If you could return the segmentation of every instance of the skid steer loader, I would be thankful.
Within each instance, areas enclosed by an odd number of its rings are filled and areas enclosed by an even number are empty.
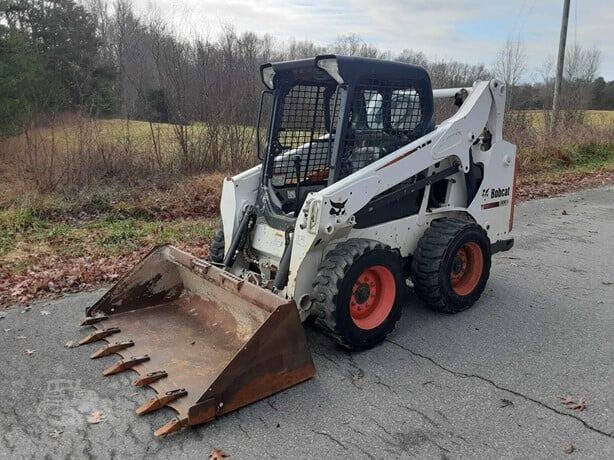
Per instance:
[[[257,145],[261,164],[224,181],[221,202],[222,227],[212,241],[209,260],[201,260],[168,245],[156,248],[90,309],[83,324],[97,328],[82,344],[104,339],[108,344],[93,353],[92,359],[115,353],[124,358],[105,371],[105,376],[130,369],[140,375],[134,385],[151,387],[157,394],[136,411],[140,414],[169,406],[179,415],[155,433],[161,435],[204,422],[313,377],[315,372],[301,323],[309,319],[342,346],[356,350],[372,347],[389,335],[400,316],[410,280],[415,294],[434,310],[446,313],[462,312],[478,300],[487,282],[493,252],[511,249],[517,148],[501,138],[506,89],[498,80],[476,82],[471,88],[432,89],[427,71],[414,65],[362,58],[326,55],[308,59],[262,65],[261,77],[264,84],[257,133],[266,132],[266,141]],[[459,109],[439,125],[434,124],[434,99],[451,99]]]

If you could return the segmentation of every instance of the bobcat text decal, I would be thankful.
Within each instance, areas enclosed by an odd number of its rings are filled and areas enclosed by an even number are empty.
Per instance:
[[[496,198],[505,197],[510,195],[510,187],[506,187],[508,188],[502,188],[492,189],[490,198]]]
[[[482,199],[486,200],[498,198],[509,197],[511,190],[511,186],[506,188],[486,188],[482,190]],[[509,204],[509,199],[492,202],[482,204],[482,209],[490,209],[495,208]]]

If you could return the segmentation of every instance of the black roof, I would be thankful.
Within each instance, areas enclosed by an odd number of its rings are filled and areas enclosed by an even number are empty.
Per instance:
[[[329,80],[334,81],[328,73],[318,67],[318,62],[325,59],[336,59],[340,75],[346,85],[368,80],[391,81],[411,81],[431,90],[430,78],[426,70],[419,66],[399,62],[352,56],[326,55],[321,55],[313,58],[264,64],[261,68],[261,73],[264,68],[272,67],[275,72],[275,82],[282,80],[289,83],[302,80]]]

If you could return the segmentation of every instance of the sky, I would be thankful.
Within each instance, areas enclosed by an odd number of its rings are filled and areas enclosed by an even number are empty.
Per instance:
[[[280,44],[292,40],[310,40],[323,45],[332,43],[337,36],[353,33],[358,35],[367,43],[394,53],[406,49],[424,52],[430,60],[453,59],[474,64],[482,63],[489,67],[495,62],[497,52],[508,38],[522,40],[526,49],[527,67],[523,80],[532,81],[541,79],[540,70],[548,59],[554,62],[557,50],[560,31],[563,0],[225,0],[132,0],[136,10],[144,16],[153,10],[174,26],[175,30],[189,38],[197,35],[214,39],[224,26],[232,25],[238,33],[246,31],[272,35]],[[568,47],[576,43],[584,47],[597,47],[601,52],[602,59],[598,74],[609,80],[614,80],[614,0],[571,0],[568,36]]]

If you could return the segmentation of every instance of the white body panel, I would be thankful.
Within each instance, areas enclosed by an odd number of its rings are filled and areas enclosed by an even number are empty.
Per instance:
[[[261,171],[261,164],[230,178],[225,178],[223,184],[220,207],[220,211],[225,238],[225,251],[228,251],[232,236],[240,221],[245,206],[255,203]]]
[[[353,174],[307,197],[299,215],[295,228],[287,288],[281,293],[296,301],[303,320],[309,313],[308,297],[319,264],[325,254],[339,242],[351,238],[365,238],[379,241],[398,249],[403,257],[411,255],[430,221],[445,214],[453,215],[477,222],[485,229],[492,243],[507,238],[511,229],[510,217],[512,210],[516,147],[502,139],[502,128],[505,99],[505,86],[497,80],[476,82],[473,87],[467,89],[468,96],[456,114],[439,125],[432,132],[359,170]],[[458,164],[459,171],[449,178],[445,202],[434,208],[429,208],[430,185],[426,186],[422,204],[417,214],[356,230],[354,214],[366,206],[373,198],[422,171],[427,170],[429,175],[450,167],[453,163]],[[225,181],[221,203],[225,235],[232,235],[240,219],[243,207],[255,201],[261,167],[256,167]],[[259,223],[252,234],[252,247],[259,256],[275,266],[282,257],[285,242],[283,233]],[[465,175],[470,169],[470,151],[474,162],[483,166],[484,177],[476,195],[468,207]],[[485,129],[492,134],[489,149],[484,151],[477,142]],[[435,97],[453,97],[460,89],[434,90]],[[345,204],[340,212],[331,212],[331,201]],[[239,275],[242,270],[240,266],[232,270]],[[226,236],[226,249],[231,239]]]

